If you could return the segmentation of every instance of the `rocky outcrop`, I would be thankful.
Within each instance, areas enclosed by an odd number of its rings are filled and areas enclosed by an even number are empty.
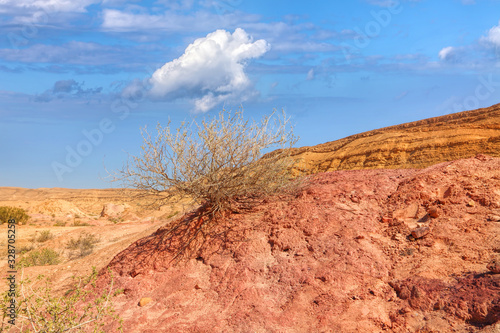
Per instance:
[[[360,170],[323,173],[312,176],[302,189],[293,196],[266,199],[249,213],[229,215],[207,229],[181,261],[173,260],[185,238],[177,231],[198,221],[194,213],[178,220],[181,227],[173,234],[167,226],[136,242],[116,256],[107,267],[114,273],[114,286],[124,291],[115,301],[117,310],[124,320],[124,330],[132,332],[332,332],[494,332],[500,328],[500,275],[493,274],[491,262],[500,254],[500,224],[489,217],[500,215],[500,159],[480,155],[474,158],[439,164],[422,170]],[[97,284],[105,290],[109,285],[110,273],[104,269]],[[153,300],[145,307],[139,306],[137,301],[146,294]],[[114,331],[111,324],[106,330]]]
[[[120,216],[125,212],[127,208],[130,208],[130,205],[126,204],[120,204],[106,203],[103,207],[103,208],[100,214],[101,217],[116,217]]]
[[[339,170],[389,168],[424,168],[442,162],[472,157],[480,153],[500,157],[500,103],[491,107],[447,115],[375,130],[355,135],[339,140],[310,147],[305,147],[293,149],[292,155],[299,160],[296,171],[307,174]]]

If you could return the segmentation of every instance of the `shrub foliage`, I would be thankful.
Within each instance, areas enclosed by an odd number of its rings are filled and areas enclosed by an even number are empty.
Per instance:
[[[87,256],[93,252],[95,246],[100,240],[99,238],[92,234],[83,233],[79,235],[78,239],[71,238],[66,246],[67,250],[68,248],[71,252],[70,258],[75,258]]]
[[[223,109],[213,120],[202,120],[201,124],[195,121],[189,124],[184,122],[177,130],[171,131],[169,126],[163,127],[158,123],[156,137],[152,137],[145,127],[142,131],[143,140],[142,153],[138,156],[132,156],[126,165],[114,175],[114,180],[122,180],[126,187],[132,187],[155,193],[161,198],[160,203],[171,202],[175,198],[189,197],[196,203],[206,208],[205,211],[213,215],[226,210],[237,210],[246,205],[256,197],[277,192],[285,187],[291,179],[290,169],[293,163],[288,150],[297,140],[285,114],[276,112],[262,118],[260,122],[244,120],[242,111],[232,113]],[[271,154],[262,155],[271,148],[279,149]]]
[[[60,263],[61,261],[60,255],[55,250],[48,248],[42,248],[44,249],[30,251],[19,261],[18,265],[22,267],[38,266],[55,265]]]
[[[0,224],[7,223],[9,219],[15,219],[16,223],[24,223],[29,220],[29,216],[24,209],[15,207],[7,206],[1,206],[0,209]]]
[[[9,307],[12,297],[7,290],[0,298],[0,312],[3,316],[0,332],[11,332],[14,328],[20,332],[104,332],[103,327],[110,322],[121,322],[120,318],[115,314],[112,301],[113,279],[111,283],[109,289],[100,294],[95,291],[95,284],[97,277],[97,270],[93,266],[93,271],[88,277],[78,278],[74,277],[72,289],[62,296],[58,296],[53,290],[52,286],[48,279],[41,275],[34,281],[22,278],[16,286],[16,314],[15,327],[8,323],[10,313]],[[121,324],[117,331],[122,331]]]

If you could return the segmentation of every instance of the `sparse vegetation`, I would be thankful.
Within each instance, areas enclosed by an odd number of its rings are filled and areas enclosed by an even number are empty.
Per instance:
[[[30,245],[27,245],[16,247],[16,252],[22,255],[36,248],[35,247],[33,244],[28,244]]]
[[[29,279],[22,279],[16,288],[17,292],[16,299],[16,328],[21,332],[104,332],[103,327],[110,322],[121,322],[113,307],[111,292],[113,287],[113,280],[111,280],[109,289],[100,294],[95,291],[95,284],[97,277],[97,270],[93,266],[93,271],[88,277],[80,278],[74,278],[74,287],[63,296],[57,296],[53,291],[51,283],[41,275],[33,282]],[[2,294],[0,309],[3,315],[0,332],[11,332],[12,326],[7,321],[9,317],[9,307],[11,298],[8,290]],[[122,332],[121,326],[118,330]]]
[[[82,222],[78,220],[74,220],[73,225],[74,227],[85,226],[90,226],[90,224],[85,222]]]
[[[5,206],[1,206],[0,209],[0,224],[7,223],[9,219],[15,219],[16,223],[24,223],[28,221],[29,217],[29,216],[24,209],[15,207]]]
[[[21,267],[42,266],[51,265],[55,265],[61,262],[60,255],[55,250],[48,248],[44,248],[39,250],[33,250],[29,252],[23,257],[21,259],[17,264]]]
[[[175,216],[180,212],[178,211],[176,211],[172,213],[167,216],[167,218],[171,218]]]
[[[143,140],[142,155],[133,157],[115,176],[114,180],[121,180],[128,186],[163,195],[160,199],[169,199],[189,197],[206,208],[207,213],[214,214],[227,210],[238,210],[256,196],[275,193],[284,187],[291,179],[290,169],[294,162],[290,157],[288,150],[297,140],[284,112],[280,114],[275,112],[263,118],[260,123],[245,121],[242,111],[232,113],[222,109],[219,115],[210,121],[203,120],[200,125],[196,122],[189,124],[183,123],[173,134],[169,126],[165,128],[158,124],[156,138],[152,138],[146,129],[142,130]],[[263,152],[270,148],[282,148],[263,157]]]
[[[248,208],[259,199],[266,195],[280,193],[292,180],[291,169],[294,163],[289,150],[297,140],[284,112],[280,114],[276,112],[262,118],[259,123],[244,120],[242,111],[233,113],[223,110],[211,121],[202,120],[200,124],[195,121],[191,124],[184,123],[175,131],[157,124],[157,136],[153,139],[146,129],[142,130],[143,142],[141,155],[132,157],[126,165],[114,175],[114,180],[123,182],[126,187],[132,187],[158,195],[157,206],[187,197],[202,208],[198,209],[199,215],[194,227],[195,233],[185,241],[186,248],[198,235],[202,229],[222,213],[228,211],[238,212]],[[264,156],[263,152],[271,148],[279,149]],[[172,226],[172,231],[178,230],[179,226]]]
[[[55,226],[62,227],[66,226],[67,222],[65,222],[61,220],[57,220],[55,224],[53,225]]]
[[[125,220],[121,217],[117,218],[115,217],[112,217],[108,218],[108,220],[116,224],[120,222],[122,222]]]
[[[124,293],[124,289],[123,288],[119,288],[121,289],[117,289],[114,293],[113,296],[117,296]]]
[[[54,236],[51,232],[50,230],[43,230],[38,236],[35,240],[40,243],[46,242],[47,241],[53,238]]]
[[[71,238],[67,244],[66,248],[70,250],[70,258],[77,258],[86,256],[92,253],[94,249],[96,244],[100,242],[100,239],[94,235],[86,233],[81,233],[77,239]]]

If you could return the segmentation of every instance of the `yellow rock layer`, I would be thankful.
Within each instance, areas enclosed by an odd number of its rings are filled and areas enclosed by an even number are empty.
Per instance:
[[[437,163],[471,157],[477,154],[484,154],[500,158],[500,103],[491,107],[447,115],[384,128],[362,133],[338,140],[310,147],[293,148],[292,155],[299,160],[296,170],[306,174],[338,170],[389,168],[423,168]]]

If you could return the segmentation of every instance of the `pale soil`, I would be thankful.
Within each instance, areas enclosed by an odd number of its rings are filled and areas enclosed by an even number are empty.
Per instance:
[[[30,247],[37,249],[48,248],[53,249],[60,254],[62,261],[59,265],[30,267],[24,269],[24,276],[33,278],[40,274],[47,276],[54,284],[56,291],[64,291],[72,280],[71,276],[82,276],[90,274],[93,266],[100,270],[106,266],[114,256],[138,239],[150,234],[159,227],[168,223],[173,217],[178,216],[189,207],[186,201],[182,204],[167,205],[159,209],[153,209],[143,206],[151,200],[143,199],[137,199],[133,197],[134,191],[112,190],[80,190],[56,188],[52,189],[29,189],[6,187],[0,188],[0,206],[11,206],[25,208],[30,215],[30,219],[26,224],[16,226],[16,251]],[[83,258],[78,258],[77,254],[65,248],[69,241],[87,233],[94,235],[100,240],[95,246],[93,253]],[[7,271],[7,224],[2,224],[0,228],[0,268],[3,272]],[[103,206],[110,203],[117,205],[127,205],[125,211],[115,216],[100,217]],[[36,241],[42,231],[49,230],[53,238],[42,243]],[[6,285],[2,283],[0,287],[0,291],[6,290]],[[22,254],[17,254],[18,262]]]

